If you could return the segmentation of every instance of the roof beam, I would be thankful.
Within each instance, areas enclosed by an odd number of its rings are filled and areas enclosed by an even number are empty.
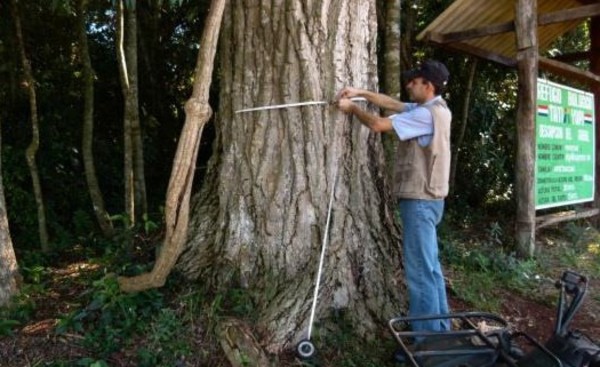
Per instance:
[[[600,84],[600,75],[597,75],[589,71],[582,70],[574,66],[552,59],[539,56],[539,68],[557,75],[569,78],[589,85]],[[469,44],[463,43],[456,43],[452,45],[451,49],[455,51],[462,51],[481,58],[496,62],[505,66],[511,67],[515,67],[517,63],[515,59],[498,54],[490,52],[484,49],[475,47]]]
[[[465,41],[477,38],[511,32],[515,29],[513,21],[510,21],[477,28],[473,28],[465,30],[445,33],[436,33],[432,32],[426,36],[427,40],[433,41],[437,43],[451,43]],[[594,4],[581,6],[538,15],[538,26],[542,26],[552,24],[582,19],[600,15],[600,2]]]
[[[511,58],[500,54],[491,52],[482,48],[476,47],[466,43],[453,43],[450,49],[456,51],[456,50],[461,51],[488,60],[510,67],[516,67],[517,63],[516,59]],[[447,46],[442,44],[441,46]]]
[[[592,55],[592,51],[580,51],[578,52],[574,52],[566,54],[560,54],[552,57],[551,59],[558,61],[567,63],[580,61],[584,60],[588,61]]]
[[[540,14],[538,18],[538,24],[539,26],[563,22],[578,20],[593,17],[600,15],[600,3],[595,3],[597,4],[586,5],[578,7],[565,9],[563,10],[548,13]]]
[[[510,22],[501,23],[477,28],[473,28],[461,31],[444,33],[434,32],[430,32],[426,37],[427,40],[442,44],[449,43],[460,42],[483,37],[515,31],[514,22]]]
[[[571,79],[576,80],[589,85],[600,84],[600,76],[588,71],[582,70],[574,66],[567,64],[551,59],[543,57],[539,57],[539,68],[551,72],[557,75],[563,76]]]

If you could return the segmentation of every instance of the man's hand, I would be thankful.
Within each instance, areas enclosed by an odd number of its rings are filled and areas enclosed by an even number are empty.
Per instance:
[[[401,112],[405,111],[405,104],[389,96],[380,93],[376,93],[365,89],[356,88],[352,87],[344,87],[336,94],[335,101],[339,103],[339,101],[343,99],[347,99],[355,97],[361,97],[365,98],[368,102],[388,111]],[[343,108],[339,108],[343,111],[346,112]]]
[[[336,101],[336,107],[343,112],[347,114],[349,114],[353,113],[353,110],[355,106],[354,102],[347,98],[343,98]]]
[[[344,87],[344,88],[340,90],[337,94],[335,98],[336,101],[338,101],[345,98],[350,98],[360,96],[362,90],[357,88],[351,87]]]

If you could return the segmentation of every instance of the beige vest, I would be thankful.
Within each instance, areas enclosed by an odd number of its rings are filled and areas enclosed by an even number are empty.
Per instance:
[[[445,101],[440,98],[434,102],[422,106],[429,110],[433,117],[434,132],[431,142],[425,147],[419,146],[417,138],[399,142],[395,176],[395,193],[397,198],[414,199],[442,199],[447,196],[451,157],[450,144],[450,133],[451,113]]]

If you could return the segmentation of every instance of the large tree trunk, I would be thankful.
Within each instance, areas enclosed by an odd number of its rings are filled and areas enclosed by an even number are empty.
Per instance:
[[[84,100],[82,143],[82,153],[86,180],[95,216],[104,236],[109,238],[113,233],[113,226],[104,204],[103,196],[98,183],[93,154],[94,110],[94,74],[91,63],[87,38],[86,25],[86,17],[88,0],[78,0],[78,25],[79,53],[82,65],[83,96]]]
[[[41,247],[43,252],[49,252],[49,238],[47,228],[47,223],[45,213],[45,208],[41,186],[36,160],[36,156],[39,146],[39,124],[37,106],[36,88],[30,61],[27,55],[21,24],[21,21],[16,0],[11,0],[11,14],[15,23],[17,43],[23,68],[24,80],[22,84],[27,90],[29,97],[31,119],[32,135],[31,141],[25,152],[27,162],[31,176],[38,217],[38,228]]]
[[[338,176],[316,318],[324,318],[331,309],[346,309],[358,333],[366,334],[382,327],[384,320],[398,313],[403,306],[404,292],[400,274],[399,237],[384,178],[381,138],[330,106],[315,106],[239,114],[233,112],[244,107],[310,100],[329,100],[345,84],[377,90],[376,34],[375,0],[355,2],[306,0],[259,2],[237,0],[231,2],[226,11],[220,45],[220,102],[213,156],[201,191],[195,199],[188,244],[177,265],[186,275],[204,283],[241,285],[248,288],[259,314],[256,327],[260,331],[260,342],[268,352],[275,353],[306,336],[330,193]]]
[[[18,291],[19,285],[21,278],[18,270],[18,266],[9,229],[2,177],[1,162],[0,158],[0,307],[5,306]],[[0,130],[0,153],[1,151],[1,128]]]

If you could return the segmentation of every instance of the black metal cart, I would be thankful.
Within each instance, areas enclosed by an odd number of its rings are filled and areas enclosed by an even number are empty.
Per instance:
[[[563,367],[561,361],[541,344],[526,334],[518,332],[511,332],[506,321],[495,314],[479,312],[465,312],[443,315],[416,317],[398,317],[389,321],[389,327],[399,344],[407,365],[414,367],[477,367],[506,366],[517,367],[526,366],[518,362],[524,354],[523,349],[536,349],[541,363],[537,366],[552,367]],[[412,321],[432,319],[445,319],[450,320],[454,330],[442,332],[414,332],[406,330]],[[527,367],[536,367],[528,363]]]
[[[570,324],[581,305],[587,290],[587,278],[572,271],[565,271],[556,285],[560,290],[554,333],[546,343],[542,344],[524,332],[512,330],[503,318],[495,314],[482,312],[467,312],[417,317],[398,317],[389,321],[389,328],[400,346],[399,355],[407,366],[418,367],[565,367],[600,367],[600,347],[589,338],[581,333],[569,330]],[[412,321],[433,319],[449,320],[453,327],[451,331],[437,332],[414,332],[409,330]]]

